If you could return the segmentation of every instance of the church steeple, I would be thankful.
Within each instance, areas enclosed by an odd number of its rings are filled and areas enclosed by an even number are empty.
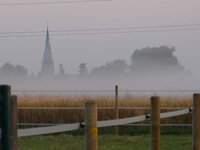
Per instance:
[[[42,71],[41,71],[43,75],[53,75],[54,73],[54,64],[52,56],[50,41],[49,34],[48,25],[47,28],[46,37],[45,48],[43,57],[42,66]]]

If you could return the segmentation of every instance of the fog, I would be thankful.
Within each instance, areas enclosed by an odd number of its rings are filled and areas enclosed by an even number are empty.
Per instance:
[[[170,90],[174,89],[185,90],[199,90],[200,70],[198,69],[200,52],[199,31],[200,24],[199,10],[200,2],[196,0],[184,0],[180,1],[168,0],[125,0],[114,0],[112,1],[92,2],[45,5],[0,5],[0,16],[1,20],[0,29],[0,67],[7,62],[16,65],[21,65],[28,69],[28,74],[36,76],[41,70],[41,65],[44,51],[46,30],[48,21],[52,53],[54,62],[55,74],[59,74],[59,64],[63,64],[67,78],[51,79],[37,79],[33,78],[23,79],[0,79],[2,84],[7,83],[11,84],[15,90],[106,90],[112,90],[115,84],[119,84],[121,90],[143,90],[148,89],[152,90],[161,89]],[[137,73],[133,75],[128,73],[110,78],[104,75],[100,77],[77,77],[79,72],[79,64],[86,63],[89,72],[96,68],[118,59],[123,60],[130,66],[132,62],[130,57],[137,49],[141,49],[145,47],[160,47],[162,44],[171,47],[175,47],[176,51],[174,53],[181,65],[184,66],[184,73],[178,74],[170,72],[163,74],[163,70],[158,69],[157,75],[147,72]],[[109,28],[131,28],[135,31],[123,30],[116,30],[123,33],[104,33],[106,30],[100,31],[100,34],[68,35],[75,32],[64,32],[65,35],[56,35],[55,30],[80,30]],[[39,36],[33,36],[33,34],[20,34],[21,37],[15,37],[14,32],[32,32],[42,31]],[[160,26],[156,28],[136,29],[133,27],[152,27]],[[191,26],[175,26],[177,25],[193,25]],[[13,0],[11,3],[18,2],[17,0]],[[134,32],[139,31],[145,30],[145,32]],[[162,26],[174,26],[172,27],[162,27]],[[12,31],[12,35],[7,33]]]
[[[14,75],[10,72],[2,73],[2,69],[0,69],[0,82],[3,83],[12,85],[13,92],[20,94],[39,94],[68,95],[113,95],[115,85],[118,85],[120,90],[120,94],[131,94],[138,95],[155,94],[180,95],[191,94],[195,92],[199,92],[200,87],[199,83],[199,79],[195,78],[193,74],[187,71],[184,66],[182,66],[173,54],[173,48],[162,47],[154,48],[145,48],[135,51],[132,56],[133,61],[133,65],[125,65],[126,63],[121,60],[114,60],[114,61],[95,68],[90,72],[80,67],[79,73],[75,74],[44,74],[41,76],[26,76],[22,73]],[[171,52],[168,57],[165,53],[169,53],[167,52]],[[79,65],[84,68],[87,65]],[[161,56],[164,52],[165,56]],[[144,62],[141,64],[140,62]]]
[[[5,82],[5,80],[1,81],[1,83],[6,83],[12,85],[12,93],[19,95],[60,95],[58,96],[66,95],[70,96],[79,95],[84,96],[101,95],[108,95],[114,96],[114,90],[115,84],[119,86],[119,96],[128,95],[147,95],[151,96],[156,94],[157,95],[162,95],[179,96],[183,95],[192,96],[193,93],[199,92],[200,88],[198,82],[200,81],[193,78],[190,78],[186,76],[175,76],[169,77],[163,76],[157,77],[159,76],[149,77],[145,76],[135,77],[130,78],[122,76],[117,78],[95,78],[77,79],[77,78],[65,80],[61,79],[47,80],[30,80],[22,81],[18,80]]]

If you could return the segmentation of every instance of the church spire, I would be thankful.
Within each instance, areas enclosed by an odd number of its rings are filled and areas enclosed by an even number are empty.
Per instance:
[[[42,66],[42,74],[45,75],[53,75],[54,73],[54,64],[52,56],[50,41],[49,34],[49,30],[47,25],[46,39],[45,46],[45,48],[43,57]]]

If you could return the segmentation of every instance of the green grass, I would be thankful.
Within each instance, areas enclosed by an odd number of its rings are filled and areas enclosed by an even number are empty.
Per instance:
[[[26,137],[22,138],[19,139],[19,150],[73,150],[84,150],[84,147],[85,139],[83,135],[76,136],[62,133],[64,134],[49,135],[45,136]],[[117,136],[111,135],[100,135],[99,138],[99,150],[133,150],[131,149],[140,150],[149,150],[150,148],[150,136],[147,134],[143,135],[138,135],[132,136],[124,135],[116,137]],[[161,150],[191,150],[192,145],[192,141],[191,134],[185,134],[181,135],[162,135],[161,138]]]

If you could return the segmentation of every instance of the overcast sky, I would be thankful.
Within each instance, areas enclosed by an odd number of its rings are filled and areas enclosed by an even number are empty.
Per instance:
[[[63,64],[67,73],[76,73],[78,69],[79,64],[83,62],[87,63],[89,69],[98,66],[115,59],[124,59],[130,64],[130,57],[135,49],[150,46],[158,46],[165,45],[174,46],[176,50],[175,54],[183,65],[196,76],[200,76],[200,71],[199,67],[200,61],[200,30],[196,30],[159,32],[138,32],[115,34],[104,34],[74,35],[54,36],[51,31],[60,30],[71,30],[105,28],[135,27],[140,26],[162,26],[171,25],[194,24],[200,24],[200,0],[114,0],[112,1],[74,3],[39,5],[0,5],[0,32],[14,32],[45,31],[48,22],[49,26],[52,51],[56,70],[58,73],[58,65]],[[0,66],[7,62],[23,65],[31,72],[37,73],[41,68],[41,64],[45,41],[45,32],[41,36],[27,37],[0,37]],[[0,3],[41,2],[45,2],[41,0],[17,0],[1,0]],[[189,27],[178,27],[178,29],[184,29]],[[200,26],[188,28],[200,28]],[[53,0],[45,0],[49,2]]]

